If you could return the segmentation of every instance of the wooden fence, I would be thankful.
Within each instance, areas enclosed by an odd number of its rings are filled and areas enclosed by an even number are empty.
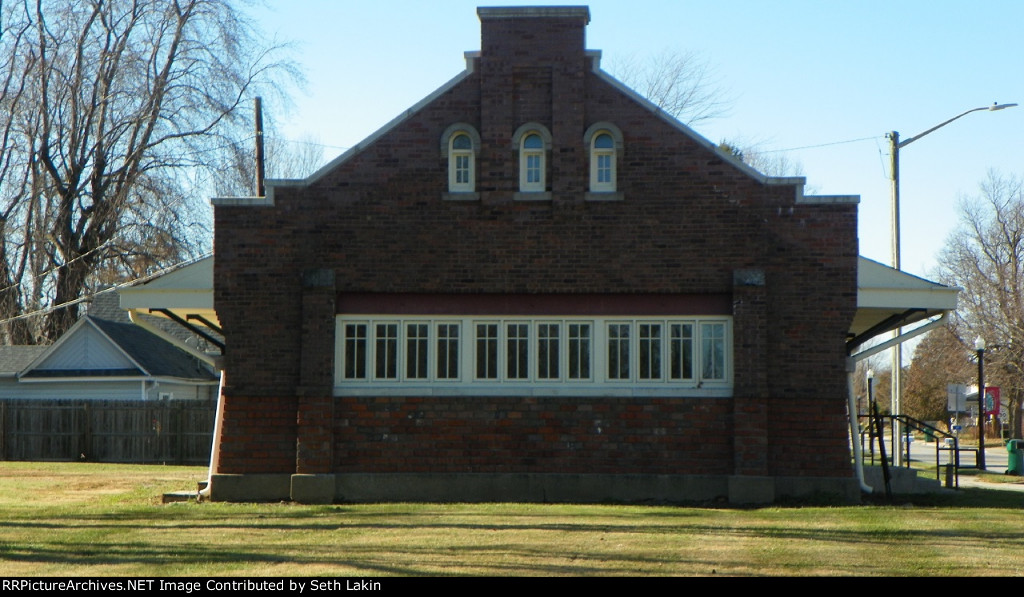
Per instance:
[[[103,400],[42,400],[0,399],[0,460],[47,461],[84,461],[130,463],[207,464],[210,457],[216,406],[214,401],[156,401],[150,402]]]

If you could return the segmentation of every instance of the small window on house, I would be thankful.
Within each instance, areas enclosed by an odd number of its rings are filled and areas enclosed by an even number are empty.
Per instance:
[[[602,132],[594,137],[591,150],[591,173],[590,188],[592,192],[614,192],[616,188],[615,145],[612,136],[606,132]]]
[[[619,188],[618,180],[619,176],[619,166],[622,160],[623,138],[619,129],[609,122],[599,122],[590,126],[584,136],[584,142],[588,151],[590,172],[589,179],[589,191],[587,198],[591,200],[614,200],[623,198]]]
[[[447,163],[448,188],[444,198],[456,200],[477,199],[476,186],[477,178],[476,161],[480,148],[480,137],[473,126],[465,123],[457,123],[448,127],[441,136],[441,156]]]
[[[543,139],[537,133],[530,133],[523,138],[520,159],[520,191],[525,192],[543,192],[545,188],[545,155]]]
[[[532,122],[523,125],[518,128],[513,137],[514,147],[519,151],[519,191],[516,198],[522,200],[549,200],[552,196],[547,190],[548,155],[551,149],[551,134],[542,124]]]
[[[449,157],[449,192],[473,192],[475,188],[475,163],[472,140],[466,133],[460,133],[452,136]]]

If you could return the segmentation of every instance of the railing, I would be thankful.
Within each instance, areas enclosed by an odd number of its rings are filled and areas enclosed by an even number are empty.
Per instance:
[[[935,463],[936,479],[942,482],[944,472],[946,487],[959,488],[959,468],[970,468],[960,464],[960,452],[972,452],[975,457],[975,467],[977,467],[978,448],[960,448],[957,436],[948,432],[938,429],[924,422],[905,415],[877,415],[874,424],[868,415],[862,415],[858,418],[868,423],[862,426],[860,437],[862,454],[866,437],[868,441],[868,449],[866,453],[870,454],[871,464],[875,464],[875,441],[888,434],[888,446],[898,446],[902,450],[904,466],[910,468],[912,437],[913,432],[920,432],[935,439]],[[886,446],[879,441],[879,456],[884,467],[892,463],[892,457],[886,455]],[[895,421],[898,421],[903,429],[902,437],[897,442]],[[950,452],[947,462],[943,464],[941,456],[943,452]]]

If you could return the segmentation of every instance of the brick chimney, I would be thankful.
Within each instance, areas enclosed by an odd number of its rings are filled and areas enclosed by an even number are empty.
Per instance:
[[[590,18],[588,7],[482,7],[477,10],[481,23],[481,48],[479,66],[481,81],[481,133],[484,138],[483,146],[494,148],[492,155],[483,156],[485,171],[496,175],[499,180],[516,181],[516,163],[508,158],[512,136],[519,126],[532,121],[543,125],[553,134],[550,171],[551,189],[555,195],[582,191],[580,177],[569,173],[577,173],[584,158],[580,145],[585,130],[584,115],[585,76],[588,63],[585,53],[585,28]]]

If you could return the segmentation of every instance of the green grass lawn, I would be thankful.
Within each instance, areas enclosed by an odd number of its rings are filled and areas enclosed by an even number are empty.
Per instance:
[[[0,568],[5,576],[229,576],[542,575],[907,575],[920,576],[1023,575],[1021,548],[1024,543],[1024,493],[964,488],[954,494],[902,499],[893,504],[846,506],[796,504],[760,508],[507,504],[345,504],[309,507],[292,504],[159,503],[162,492],[192,488],[206,473],[205,468],[63,463],[0,463]]]

